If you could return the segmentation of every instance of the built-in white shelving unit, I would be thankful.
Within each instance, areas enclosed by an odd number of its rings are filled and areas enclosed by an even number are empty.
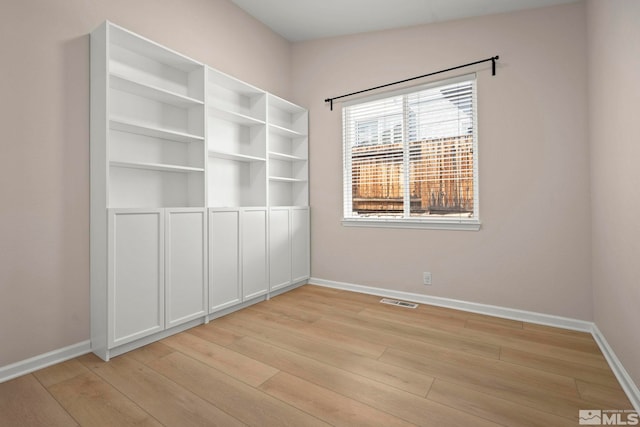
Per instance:
[[[208,162],[208,207],[267,207],[266,190],[267,163],[266,146],[266,92],[218,71],[207,68],[207,130]]]
[[[93,351],[104,360],[264,298],[272,291],[280,292],[309,278],[308,119],[306,110],[107,21],[91,33],[91,339]]]
[[[104,121],[105,141],[94,148],[101,149],[109,163],[104,175],[107,192],[106,206],[110,208],[165,207],[203,207],[205,200],[205,134],[204,65],[108,22],[93,34],[92,55],[92,77],[99,80],[92,83],[92,96],[101,98],[98,113],[94,115],[93,124]]]
[[[269,200],[270,206],[308,206],[308,114],[305,109],[273,95],[268,96],[268,116]]]

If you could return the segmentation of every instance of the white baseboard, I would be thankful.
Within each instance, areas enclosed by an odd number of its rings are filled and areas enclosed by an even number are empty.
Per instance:
[[[591,332],[593,323],[591,322],[558,316],[503,307],[465,301],[386,289],[333,281],[312,277],[308,283],[327,287],[392,298],[448,308],[509,319],[585,332]]]
[[[312,277],[308,283],[331,288],[368,294],[455,309],[514,320],[591,333],[619,382],[635,409],[640,413],[640,391],[596,325],[592,322],[552,315],[458,300],[412,293],[328,280]]]
[[[596,324],[593,324],[592,333],[595,340],[624,391],[637,412],[640,413],[640,390],[634,382],[608,343],[606,339],[599,329]]]
[[[86,354],[90,352],[90,341],[88,340],[55,350],[21,361],[2,367],[0,367],[0,383],[7,381],[12,379],[61,362]]]

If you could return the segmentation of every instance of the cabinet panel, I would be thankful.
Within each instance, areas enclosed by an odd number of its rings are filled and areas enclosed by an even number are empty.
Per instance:
[[[309,220],[309,208],[292,208],[291,213],[291,242],[292,264],[292,281],[296,282],[310,278],[310,243]]]
[[[164,244],[163,211],[159,210],[130,210],[124,211],[110,210],[109,219],[109,277],[108,284],[109,312],[109,346],[112,347],[141,338],[164,329]]]
[[[289,208],[276,208],[270,210],[269,223],[269,275],[270,289],[274,290],[291,284],[291,254],[290,227],[290,221]]]
[[[209,311],[213,312],[241,302],[242,296],[240,282],[240,210],[209,210],[209,240],[210,262],[209,269],[210,273],[209,284],[210,288]]]
[[[172,327],[207,314],[207,299],[208,293],[207,270],[207,233],[206,214],[204,209],[168,209],[165,213],[166,230],[165,239],[165,287],[166,309],[166,328]]]
[[[246,299],[266,294],[268,289],[267,270],[266,209],[244,209],[242,213],[242,279],[243,297]]]

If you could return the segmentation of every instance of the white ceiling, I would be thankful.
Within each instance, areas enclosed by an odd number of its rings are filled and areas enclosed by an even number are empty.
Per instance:
[[[521,10],[573,2],[579,0],[231,0],[237,5],[273,30],[292,42],[423,24],[477,16]]]

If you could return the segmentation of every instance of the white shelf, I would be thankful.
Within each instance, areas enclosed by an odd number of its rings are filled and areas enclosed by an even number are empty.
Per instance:
[[[266,95],[265,91],[219,71],[211,68],[210,67],[208,75],[209,82],[210,84],[219,86],[226,89],[248,97],[261,96]]]
[[[295,104],[282,98],[276,96],[270,93],[269,98],[269,103],[271,107],[284,111],[291,114],[302,114],[306,112],[305,109]]]
[[[164,103],[173,105],[180,108],[185,108],[204,105],[204,102],[196,99],[172,92],[159,87],[146,84],[115,73],[110,73],[110,87],[116,89]]]
[[[269,158],[278,160],[289,161],[306,161],[307,159],[303,157],[291,155],[289,154],[271,151],[267,154],[269,154]]]
[[[226,152],[214,150],[209,150],[208,153],[209,157],[211,157],[229,160],[245,162],[264,162],[267,160],[261,157],[241,154],[237,153]]]
[[[122,131],[136,134],[181,142],[188,142],[203,141],[204,137],[154,126],[144,123],[137,122],[123,118],[117,117],[112,117],[109,121],[109,127],[114,130]]]
[[[165,47],[157,43],[112,23],[109,23],[110,35],[110,42],[123,48],[149,58],[160,63],[185,72],[190,72],[202,67],[202,64],[182,54]]]
[[[305,182],[308,180],[304,179],[300,179],[287,177],[275,176],[269,176],[269,181],[286,182],[292,183],[299,182]]]
[[[283,136],[290,138],[297,138],[306,136],[306,134],[304,133],[299,132],[292,129],[283,127],[275,124],[270,123],[269,126],[270,131],[272,131]]]
[[[241,125],[252,126],[264,125],[265,121],[237,112],[213,106],[209,108],[210,114],[221,119],[236,123]]]
[[[198,168],[183,166],[167,164],[153,163],[139,162],[119,161],[110,161],[110,166],[138,169],[153,170],[157,171],[170,172],[184,173],[195,172],[204,172],[204,168]]]

